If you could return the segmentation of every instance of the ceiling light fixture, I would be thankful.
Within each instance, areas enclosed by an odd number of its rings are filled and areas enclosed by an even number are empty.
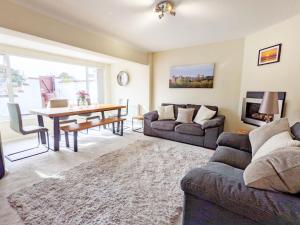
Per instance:
[[[156,4],[155,8],[155,12],[159,14],[159,19],[163,18],[165,14],[169,14],[173,16],[177,15],[176,14],[174,7],[174,5],[171,1],[165,0],[164,1],[160,1],[160,2]]]

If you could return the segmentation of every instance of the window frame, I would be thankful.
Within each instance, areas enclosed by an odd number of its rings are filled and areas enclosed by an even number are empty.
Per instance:
[[[6,70],[6,75],[8,80],[7,91],[8,102],[10,103],[14,103],[16,98],[13,87],[12,80],[11,66],[10,61],[10,57],[13,56],[27,58],[52,62],[64,63],[78,66],[82,66],[85,67],[85,76],[84,76],[86,83],[86,90],[90,95],[89,78],[89,68],[94,68],[96,69],[96,73],[97,95],[97,102],[98,102],[100,98],[100,94],[101,90],[98,90],[102,87],[99,83],[99,75],[100,77],[99,71],[103,68],[99,65],[89,65],[64,62],[65,61],[52,60],[41,58],[37,58],[28,56],[9,54],[0,51],[0,55],[3,56],[4,61],[4,65],[0,65],[0,69],[3,68]],[[3,119],[0,118],[0,122],[4,122],[9,118]],[[32,114],[28,114],[24,113],[21,115],[30,115]],[[0,98],[3,97],[7,97],[5,96],[0,96]],[[43,107],[42,105],[41,108]]]

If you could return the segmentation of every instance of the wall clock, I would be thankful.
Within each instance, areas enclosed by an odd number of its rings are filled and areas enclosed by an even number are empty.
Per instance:
[[[124,71],[120,71],[117,77],[117,81],[120,86],[126,86],[129,82],[129,75],[128,73]]]

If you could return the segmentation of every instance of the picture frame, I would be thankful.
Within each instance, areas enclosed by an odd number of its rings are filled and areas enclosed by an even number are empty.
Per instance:
[[[258,63],[257,65],[259,66],[276,63],[280,62],[281,54],[282,44],[278,44],[265,48],[259,50],[258,59]]]
[[[169,87],[170,88],[213,88],[214,78],[214,72],[215,66],[214,62],[209,64],[201,64],[189,65],[177,66],[173,66],[170,68]]]

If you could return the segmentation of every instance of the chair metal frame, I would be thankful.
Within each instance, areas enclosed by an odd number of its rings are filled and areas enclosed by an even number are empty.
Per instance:
[[[48,152],[50,148],[49,141],[49,135],[48,130],[47,128],[39,127],[35,130],[27,131],[25,131],[23,127],[22,116],[20,109],[19,104],[15,103],[7,103],[9,111],[11,123],[10,121],[11,130],[12,129],[18,133],[25,135],[36,133],[37,133],[38,137],[38,146],[32,148],[26,149],[12,153],[5,155],[5,158],[12,162],[18,161],[27,158],[42,154]],[[45,151],[43,151],[33,154],[22,157],[21,158],[13,159],[10,156],[16,155],[25,152],[35,149],[40,148],[41,142],[41,132],[45,132],[47,135],[47,143],[48,143]]]
[[[14,159],[13,160],[10,156],[16,155],[21,153],[36,149],[40,148],[41,144],[40,136],[40,132],[36,133],[38,134],[38,146],[34,147],[19,151],[5,155],[5,158],[9,160],[11,162],[13,162],[18,161],[23,159],[28,158],[45,153],[49,151],[50,149],[51,151],[49,143],[49,134],[47,130],[46,132],[47,142],[47,146],[45,151],[42,151],[34,154],[28,155],[25,156],[20,158]]]
[[[132,117],[132,130],[133,132],[142,133],[144,132],[144,120],[142,119],[140,119],[135,116],[136,117]],[[134,120],[139,121],[141,121],[142,125],[141,127],[135,128],[134,127]]]

